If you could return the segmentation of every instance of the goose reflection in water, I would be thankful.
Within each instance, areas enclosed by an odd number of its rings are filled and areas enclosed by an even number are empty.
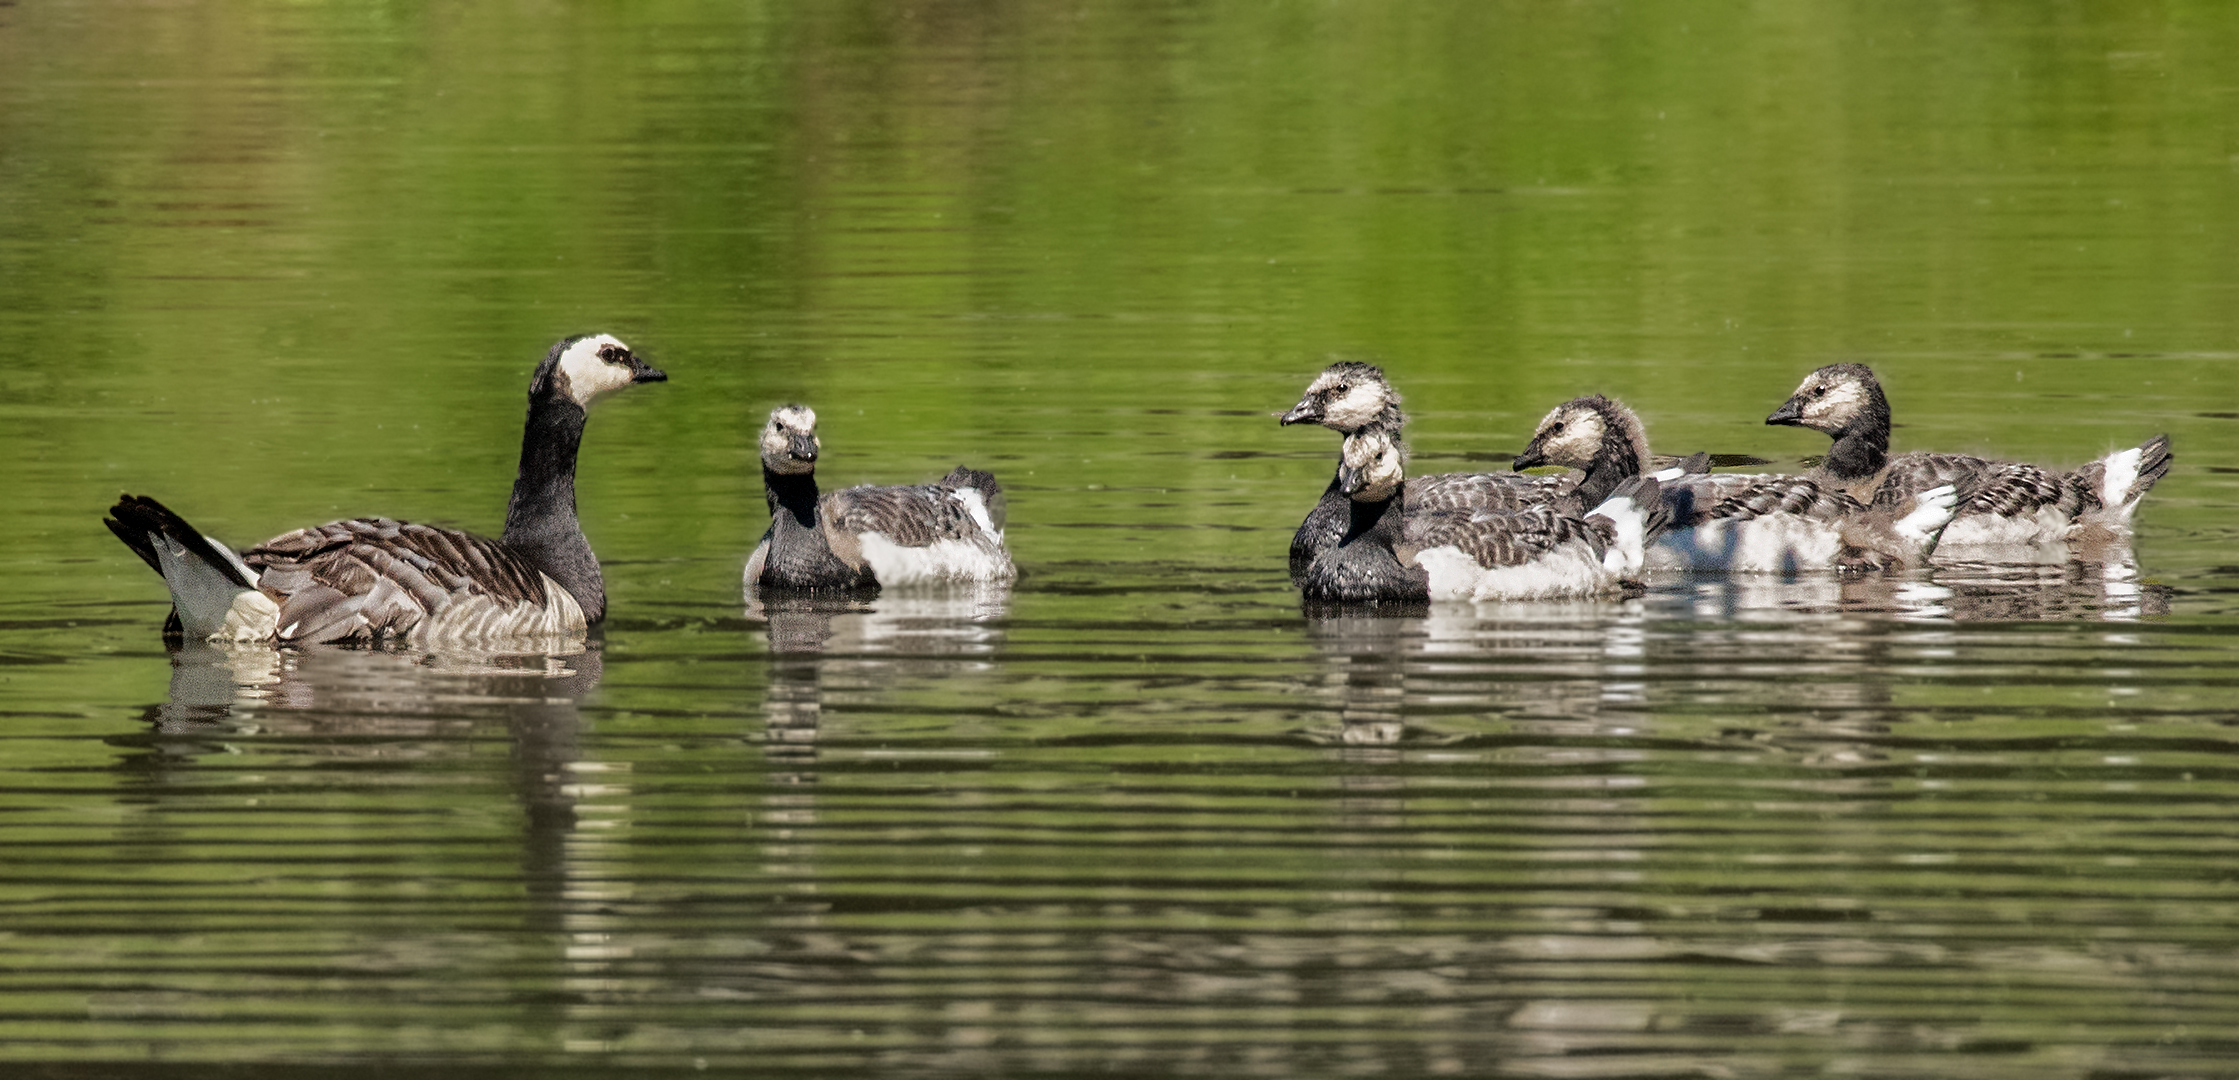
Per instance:
[[[519,861],[532,927],[551,930],[567,923],[584,890],[576,879],[595,852],[579,829],[578,807],[587,800],[614,800],[628,794],[625,785],[591,782],[609,770],[604,763],[585,759],[580,699],[596,690],[604,674],[601,643],[572,637],[550,642],[550,652],[448,651],[328,647],[293,648],[190,642],[174,651],[168,699],[145,712],[146,732],[107,739],[111,745],[134,750],[118,763],[150,791],[173,791],[182,799],[205,798],[214,763],[197,759],[234,752],[254,740],[260,777],[291,769],[322,770],[341,760],[381,767],[387,783],[425,782],[423,762],[471,758],[502,728],[508,750],[513,798],[522,815]],[[362,858],[386,858],[377,846],[360,845]]]
[[[1434,603],[1395,614],[1386,606],[1308,605],[1305,611],[1310,638],[1324,659],[1323,698],[1336,706],[1339,728],[1308,728],[1308,738],[1353,746],[1449,743],[1460,736],[1442,729],[1434,717],[1496,715],[1530,731],[1572,734],[1623,734],[1639,730],[1646,638],[1640,601],[1572,601],[1495,603]]]
[[[767,624],[770,654],[770,679],[763,703],[766,725],[765,752],[774,764],[782,762],[808,769],[812,766],[825,700],[872,700],[938,680],[994,671],[1011,599],[1008,584],[995,583],[911,593],[890,590],[874,599],[802,596],[751,598],[745,616]],[[814,774],[804,771],[779,777],[783,782],[809,783]]]

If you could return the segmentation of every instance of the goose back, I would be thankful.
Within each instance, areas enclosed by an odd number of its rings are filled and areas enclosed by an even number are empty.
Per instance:
[[[504,543],[461,531],[378,518],[360,518],[300,530],[273,538],[243,554],[243,561],[259,573],[258,589],[279,604],[277,640],[315,642],[375,642],[400,639],[419,644],[471,641],[489,637],[540,636],[581,632],[588,627],[587,615],[571,593]]]

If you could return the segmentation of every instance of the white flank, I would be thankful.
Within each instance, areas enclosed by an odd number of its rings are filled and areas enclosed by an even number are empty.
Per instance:
[[[766,538],[754,549],[746,563],[743,575],[743,581],[746,588],[751,591],[764,569],[770,544]]]
[[[1925,545],[1935,539],[1939,530],[1944,529],[1951,520],[1957,504],[1956,489],[1951,485],[1944,485],[1924,491],[1915,496],[1915,508],[1894,523],[1893,529],[1903,540],[1916,545]]]
[[[2125,521],[2134,507],[2126,504],[2133,498],[2131,490],[2137,479],[2144,448],[2132,448],[2108,455],[2102,462],[2104,467],[2102,489],[2100,493],[2101,502],[2110,509],[2119,509]]]
[[[895,544],[881,533],[867,532],[860,535],[861,552],[882,587],[940,582],[1009,580],[1016,574],[1011,562],[999,546],[993,548],[966,540],[941,540],[918,548]]]
[[[418,647],[473,645],[499,639],[547,638],[579,634],[587,630],[587,620],[575,597],[552,578],[540,574],[547,600],[542,606],[526,602],[505,606],[480,593],[456,598],[419,622],[409,633],[409,640]]]
[[[1831,567],[1844,545],[1841,532],[1830,524],[1794,514],[1773,514],[1746,520],[1716,519],[1693,528],[1664,531],[1647,554],[1647,564],[1658,568],[1755,573],[1790,573]]]
[[[2057,506],[2047,505],[2033,513],[2016,516],[1969,514],[1956,517],[1943,531],[1939,545],[1939,556],[1948,548],[1959,547],[2028,545],[2052,543],[2063,540],[2071,521]]]
[[[1674,466],[1649,474],[1651,478],[1663,483],[1669,483],[1679,479],[1687,474],[1683,468]]]
[[[1645,563],[1644,539],[1646,514],[1629,495],[1613,496],[1589,512],[1588,517],[1601,516],[1615,524],[1615,537],[1604,554],[1603,565],[1610,573],[1622,576],[1637,574]]]
[[[1521,565],[1488,568],[1479,565],[1472,556],[1451,545],[1419,551],[1414,562],[1428,573],[1428,595],[1431,600],[1526,600],[1589,595],[1604,591],[1617,580],[1593,556],[1590,545],[1573,541]]]
[[[211,639],[241,642],[265,642],[274,636],[279,610],[277,603],[260,592],[252,590],[241,590],[231,604],[220,632],[210,635]]]
[[[994,528],[986,507],[983,495],[975,488],[961,488],[950,491],[950,495],[966,508],[968,513],[981,531],[992,536],[1000,543],[1002,534]]]

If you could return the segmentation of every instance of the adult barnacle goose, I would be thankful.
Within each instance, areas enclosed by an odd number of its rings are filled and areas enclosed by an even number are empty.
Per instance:
[[[150,497],[123,495],[104,523],[166,580],[174,606],[165,630],[191,640],[272,641],[282,643],[369,642],[398,638],[416,644],[470,644],[496,638],[578,633],[603,619],[607,607],[599,565],[583,533],[576,513],[574,480],[577,455],[590,401],[624,386],[667,379],[611,335],[571,336],[555,344],[532,375],[519,468],[500,540],[379,517],[339,521],[278,536],[238,555]]]
[[[1765,420],[1767,424],[1808,427],[1830,435],[1834,441],[1817,474],[1880,508],[1941,484],[1957,485],[1962,495],[1954,517],[1942,534],[1938,550],[2033,546],[2057,543],[2105,543],[2126,540],[2138,501],[2168,470],[2173,459],[2168,435],[2158,435],[2138,446],[2111,453],[2070,473],[2059,473],[2033,465],[1962,455],[1922,452],[1888,455],[1891,411],[1879,381],[1865,364],[1826,365],[1809,374],[1791,397]]]
[[[814,411],[791,403],[772,411],[760,441],[764,483],[773,522],[746,563],[744,579],[749,591],[870,591],[880,587],[941,582],[1008,582],[1016,571],[1005,547],[1006,502],[1000,486],[989,473],[960,466],[936,482],[914,485],[851,487],[820,496],[814,473],[820,450]]]
[[[1780,572],[1832,567],[1883,567],[1926,562],[1957,501],[1951,486],[1942,485],[1883,506],[1868,506],[1838,489],[1801,476],[1706,473],[1673,468],[1655,474],[1662,483],[1662,499],[1671,521],[1649,552],[1650,566],[1700,570]],[[1580,489],[1602,493],[1641,471],[1650,458],[1644,428],[1636,413],[1621,403],[1598,394],[1574,399],[1550,410],[1513,466],[1518,469],[1553,463],[1585,470]]]
[[[1306,571],[1303,592],[1308,600],[1347,602],[1453,600],[1513,600],[1594,595],[1614,591],[1642,569],[1645,545],[1665,523],[1655,478],[1637,476],[1620,483],[1609,497],[1582,517],[1542,503],[1513,510],[1405,511],[1405,446],[1393,433],[1370,427],[1345,438],[1338,481],[1351,506],[1346,531],[1336,544],[1317,554]]]
[[[1398,440],[1406,422],[1400,398],[1378,366],[1354,361],[1339,361],[1318,374],[1295,406],[1279,416],[1280,424],[1315,423],[1345,435],[1372,429],[1386,431]],[[1538,477],[1496,473],[1451,473],[1412,478],[1405,486],[1404,511],[1507,509],[1563,500],[1570,494],[1570,481],[1563,477]],[[1334,476],[1322,496],[1294,534],[1288,555],[1293,584],[1303,584],[1304,574],[1318,553],[1337,543],[1346,534],[1352,505]],[[1578,510],[1575,500],[1566,507]]]

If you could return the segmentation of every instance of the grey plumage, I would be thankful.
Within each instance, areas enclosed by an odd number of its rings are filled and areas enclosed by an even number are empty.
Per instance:
[[[2173,457],[2167,434],[2157,435],[2135,448],[2113,453],[2066,473],[2027,463],[2002,461],[1967,455],[1914,451],[1890,457],[1888,447],[1892,415],[1886,395],[1873,371],[1863,364],[1835,364],[1813,370],[1765,423],[1811,428],[1829,435],[1834,441],[1816,476],[1879,508],[1893,507],[1929,488],[1948,484],[1959,490],[1960,502],[1943,539],[1951,544],[2026,544],[2097,539],[2124,534],[2139,499],[2169,470]],[[2118,491],[2108,491],[2109,471],[2119,462],[2128,475]]]
[[[1636,476],[1620,483],[1594,514],[1580,515],[1546,503],[1507,510],[1406,510],[1405,445],[1390,433],[1373,428],[1347,436],[1337,486],[1352,502],[1346,534],[1311,560],[1300,586],[1308,601],[1413,603],[1431,599],[1494,599],[1593,594],[1638,571],[1643,545],[1665,526],[1656,479]]]
[[[1355,361],[1339,361],[1317,375],[1296,405],[1278,417],[1283,425],[1314,423],[1346,435],[1365,430],[1382,430],[1400,437],[1406,421],[1401,398],[1378,366]],[[1507,473],[1449,473],[1409,478],[1400,507],[1405,514],[1451,510],[1504,510],[1564,499],[1571,496],[1572,478],[1523,476]],[[1303,585],[1303,576],[1317,555],[1344,539],[1353,515],[1351,501],[1340,491],[1334,477],[1293,535],[1287,556],[1292,583]]]
[[[1700,453],[1676,463],[1662,485],[1662,500],[1671,522],[1658,545],[1658,558],[1696,569],[1791,571],[1812,566],[1880,567],[1924,560],[1947,513],[1941,508],[1951,492],[1933,492],[1925,501],[1911,493],[1884,506],[1871,506],[1818,477],[1756,474],[1711,474],[1708,455]],[[1629,407],[1601,395],[1589,395],[1555,407],[1542,422],[1516,467],[1551,463],[1584,468],[1581,489],[1601,490],[1639,472],[1649,457],[1644,425]]]
[[[373,642],[407,638],[419,642],[469,643],[492,637],[549,635],[583,630],[605,616],[605,598],[599,568],[576,518],[573,475],[587,404],[594,397],[622,386],[667,379],[609,335],[580,335],[556,343],[532,375],[521,457],[502,540],[380,517],[338,521],[281,535],[238,556],[150,498],[126,495],[113,507],[107,525],[134,552],[163,574],[174,598],[173,623],[182,635],[296,643]]]
[[[1008,581],[1016,574],[1002,539],[1007,525],[1007,500],[992,474],[960,465],[936,482],[912,485],[864,485],[820,493],[814,471],[821,450],[813,409],[789,404],[772,412],[761,439],[763,475],[773,522],[748,560],[744,576],[746,587],[757,592],[872,592],[884,586],[931,581]]]

